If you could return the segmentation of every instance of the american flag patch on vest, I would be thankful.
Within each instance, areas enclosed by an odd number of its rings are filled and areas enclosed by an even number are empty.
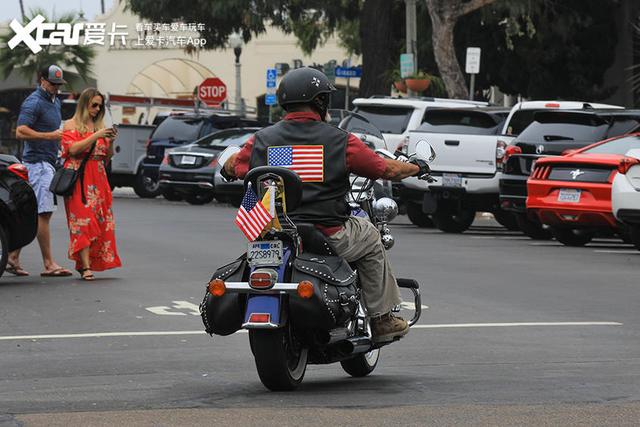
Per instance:
[[[324,153],[322,145],[298,145],[294,146],[278,146],[268,147],[268,165],[285,167],[297,173],[303,182],[324,182]]]

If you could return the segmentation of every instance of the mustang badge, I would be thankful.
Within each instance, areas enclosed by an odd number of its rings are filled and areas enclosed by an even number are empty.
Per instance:
[[[584,172],[579,169],[577,169],[570,172],[571,175],[573,180],[575,180],[580,176],[584,174],[586,172]]]

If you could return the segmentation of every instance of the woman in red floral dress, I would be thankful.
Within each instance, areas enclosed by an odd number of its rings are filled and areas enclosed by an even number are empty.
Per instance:
[[[94,88],[87,88],[79,97],[75,115],[64,123],[62,142],[62,156],[65,160],[64,167],[77,170],[94,145],[93,152],[86,163],[82,184],[79,177],[72,195],[65,198],[65,205],[70,235],[69,258],[76,261],[76,268],[84,280],[94,280],[93,271],[101,271],[122,266],[117,252],[114,230],[115,226],[112,208],[112,195],[105,168],[105,160],[110,159],[113,154],[113,140],[116,132],[111,128],[105,129],[103,121],[104,113],[104,96]],[[84,201],[80,185],[84,187]]]

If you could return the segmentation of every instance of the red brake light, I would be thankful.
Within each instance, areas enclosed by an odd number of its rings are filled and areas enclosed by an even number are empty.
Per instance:
[[[507,164],[506,163],[510,156],[518,154],[522,154],[522,149],[519,147],[514,145],[510,145],[506,147],[504,155],[502,161],[503,164]]]
[[[26,181],[28,181],[28,172],[27,167],[20,163],[15,163],[8,166],[8,170],[15,174],[16,175],[20,178]]]
[[[545,106],[547,108],[559,108],[560,106],[560,104],[558,103],[546,103]]]
[[[635,165],[640,164],[640,159],[629,157],[623,157],[617,167],[619,173],[624,174],[626,174],[631,167]]]
[[[249,283],[250,287],[257,289],[270,289],[275,283],[278,276],[274,270],[263,269],[259,269],[254,271],[250,276]]]
[[[166,152],[161,163],[164,165],[168,165],[169,163],[169,154],[167,153]]]
[[[145,151],[148,151],[148,148],[151,142],[151,139],[148,139],[145,143]]]
[[[210,165],[210,166],[214,167],[218,164],[218,160],[217,157],[214,157],[211,162]]]
[[[270,321],[270,317],[271,315],[267,313],[252,313],[249,318],[249,322],[252,323],[269,323]]]

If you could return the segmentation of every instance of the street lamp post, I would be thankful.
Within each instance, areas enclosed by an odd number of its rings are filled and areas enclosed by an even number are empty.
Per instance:
[[[243,38],[239,33],[234,33],[229,36],[229,42],[234,51],[235,57],[235,77],[236,81],[235,98],[236,108],[240,109],[240,114],[244,117],[244,101],[241,94],[241,69],[240,56],[242,52]]]

